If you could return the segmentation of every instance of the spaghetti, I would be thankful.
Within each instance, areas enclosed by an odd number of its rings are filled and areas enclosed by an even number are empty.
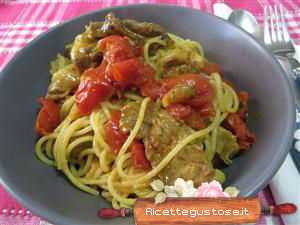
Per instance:
[[[211,167],[212,175],[209,179],[217,179],[224,181],[224,175],[219,169],[213,169],[212,161],[217,154],[224,154],[220,150],[220,137],[224,137],[224,131],[238,147],[238,135],[234,129],[227,131],[223,125],[230,115],[235,115],[241,108],[240,98],[235,90],[227,83],[223,79],[219,72],[206,73],[201,70],[209,61],[204,57],[203,49],[200,44],[193,41],[183,39],[173,34],[167,33],[153,37],[145,37],[143,63],[140,58],[128,67],[120,68],[122,62],[129,63],[133,56],[113,62],[110,56],[118,50],[108,53],[106,52],[119,41],[118,49],[128,50],[131,45],[127,40],[135,41],[130,37],[126,38],[114,35],[98,40],[99,51],[104,55],[101,65],[95,69],[84,69],[79,86],[75,94],[70,93],[62,98],[57,99],[57,92],[52,99],[50,92],[46,98],[56,103],[59,108],[59,116],[60,120],[55,129],[47,130],[42,119],[46,110],[48,117],[48,122],[52,120],[50,107],[46,108],[44,103],[37,120],[37,130],[42,136],[36,143],[36,155],[42,162],[59,170],[79,189],[88,193],[95,195],[101,194],[104,198],[111,202],[114,208],[131,207],[137,198],[154,197],[157,193],[151,188],[150,183],[162,173],[167,171],[171,164],[181,152],[195,145],[204,153],[207,164]],[[171,122],[188,130],[183,137],[170,146],[158,163],[153,163],[149,153],[149,148],[146,142],[148,136],[140,137],[141,133],[145,133],[145,124],[154,127],[155,123],[151,123],[148,114],[154,109],[153,104],[159,105],[160,112],[165,113]],[[90,71],[96,71],[97,79],[101,71],[107,73],[108,68],[113,68],[111,72],[116,82],[112,84],[105,80],[95,81],[94,92],[103,89],[97,95],[99,99],[88,113],[85,109],[92,105],[77,97],[87,89],[81,88],[96,76]],[[174,95],[166,109],[161,106],[161,97],[179,85],[190,85],[194,97],[182,101],[185,93],[180,93],[180,102],[175,102],[178,95]],[[122,110],[131,104],[137,104],[139,109],[129,115],[135,115],[130,129],[126,131],[116,126],[115,119],[116,112],[120,112],[121,122],[125,114]],[[193,111],[191,115],[205,118],[205,123],[200,129],[190,125],[190,120],[171,113],[172,107],[179,105]],[[136,75],[141,76],[154,70],[156,79],[142,83],[136,84],[137,77],[130,82],[123,82],[124,73],[135,73],[132,68],[138,67],[142,67],[143,74]],[[180,68],[172,75],[173,68],[183,66],[199,70],[198,74],[185,76],[186,72],[179,76]],[[127,91],[121,95],[107,88],[118,83],[117,87]],[[155,85],[159,93],[149,94],[148,87]],[[228,151],[236,152],[236,149],[226,149],[227,153],[231,156]],[[228,140],[223,140],[223,149]],[[209,91],[211,86],[211,92],[203,92],[203,88]],[[202,95],[211,97],[203,100]],[[101,69],[105,63],[106,70]],[[123,141],[116,142],[117,138]],[[199,100],[201,104],[195,105]],[[111,140],[109,134],[114,136]],[[182,56],[177,56],[179,51]],[[170,88],[170,84],[176,84]],[[147,136],[152,135],[148,131]],[[112,46],[107,47],[110,42]],[[131,75],[127,78],[132,79]],[[163,76],[168,73],[167,77]]]

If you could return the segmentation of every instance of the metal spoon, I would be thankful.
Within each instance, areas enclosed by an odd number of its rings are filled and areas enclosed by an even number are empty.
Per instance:
[[[230,15],[228,19],[228,21],[240,27],[250,34],[254,36],[256,39],[261,40],[262,40],[262,36],[263,37],[261,29],[255,17],[249,12],[245,10],[234,10]]]

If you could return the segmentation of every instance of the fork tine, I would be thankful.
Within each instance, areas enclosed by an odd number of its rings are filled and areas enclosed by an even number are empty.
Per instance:
[[[275,14],[275,18],[276,24],[277,30],[276,28],[277,34],[277,38],[279,42],[283,40],[283,33],[281,27],[281,23],[280,18],[278,14],[278,8],[276,4],[274,8]]]
[[[284,10],[285,11],[281,3],[279,7],[280,9],[280,13],[282,28],[283,33],[284,41],[288,42],[290,41],[290,37],[288,32],[286,23],[285,18],[285,14]]]
[[[271,44],[272,41],[271,40],[269,27],[268,20],[268,12],[266,4],[264,7],[264,43],[267,44]]]
[[[269,6],[270,19],[271,31],[271,37],[273,42],[276,42],[277,41],[276,32],[275,34],[274,19],[274,15],[273,10],[271,6]]]

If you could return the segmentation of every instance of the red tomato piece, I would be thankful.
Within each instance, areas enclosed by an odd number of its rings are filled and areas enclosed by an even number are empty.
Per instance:
[[[153,100],[155,100],[160,97],[162,96],[162,86],[160,82],[160,81],[155,80],[155,71],[151,66],[143,63],[141,67],[139,67],[139,75],[134,81],[134,85],[138,88],[139,88],[142,95],[145,96],[149,97]]]
[[[177,76],[171,78],[163,79],[162,84],[163,82],[163,90],[166,92],[175,86],[179,84],[187,84],[195,87],[196,91],[196,96],[184,102],[184,103],[189,105],[196,109],[200,114],[200,116],[204,116],[203,117],[212,115],[213,111],[212,100],[213,102],[214,93],[212,85],[210,84],[208,79],[205,77],[198,74],[186,74]]]
[[[120,150],[120,149],[126,140],[127,139],[127,135],[122,132],[119,127],[119,123],[121,115],[121,112],[119,111],[113,111],[110,119],[105,125],[105,138],[113,153],[113,154],[117,155]]]
[[[206,118],[210,116],[216,115],[213,113],[215,113],[212,102],[207,103],[209,104],[203,105],[202,106],[197,108],[197,111],[201,117]]]
[[[101,64],[98,68],[92,68],[85,71],[83,75],[79,86],[75,94],[76,103],[79,110],[82,115],[86,115],[90,114],[93,109],[102,101],[111,96],[113,92],[113,88],[111,84],[105,79],[105,65]]]
[[[208,104],[212,102],[213,98],[213,94],[212,91],[208,90],[207,91],[206,93],[203,93],[199,95],[199,94],[193,98],[188,100],[187,101],[188,104],[196,108],[199,107],[201,107]]]
[[[199,112],[188,105],[178,104],[173,104],[169,106],[168,105],[167,110],[175,119],[180,120],[184,122],[189,126],[195,129],[202,129],[206,127],[206,124],[203,118]]]
[[[138,58],[132,58],[123,61],[111,64],[107,72],[110,74],[110,77],[113,77],[114,80],[118,82],[121,86],[126,86],[129,84],[133,83],[133,82],[139,75],[139,69],[142,65]]]
[[[53,100],[44,98],[40,98],[39,101],[42,106],[42,107],[38,114],[36,122],[36,129],[37,133],[41,135],[45,135],[51,132],[57,127],[60,122],[60,109],[59,107]]]
[[[204,73],[210,75],[210,74],[215,72],[220,73],[221,73],[221,70],[219,65],[215,63],[211,63],[207,62],[203,68],[200,70]]]
[[[237,136],[237,139],[241,149],[244,150],[246,150],[250,148],[252,144],[256,141],[256,138],[254,134],[248,129],[245,123],[240,117],[238,113],[235,113],[231,114],[225,119],[224,126]]]
[[[105,51],[111,46],[109,45],[114,45],[112,44],[123,42],[125,38],[119,35],[112,35],[108,36],[99,40],[98,44],[98,48],[103,51]]]
[[[109,63],[114,63],[118,62],[135,57],[137,53],[136,49],[130,44],[128,39],[124,37],[117,35],[112,35],[101,39],[98,43],[98,48],[102,51],[104,52],[104,59]]]
[[[148,84],[155,81],[155,71],[151,66],[144,63],[141,63],[140,67],[138,69],[138,73],[139,75],[135,81],[134,79],[134,84],[138,87],[140,87]]]
[[[150,81],[142,85],[140,89],[141,93],[142,96],[146,96],[152,98],[150,99],[155,100],[163,96],[162,92],[163,93],[162,87],[160,83],[160,82],[153,80],[155,81]]]
[[[147,158],[146,158],[144,145],[140,142],[136,140],[131,144],[130,148],[133,165],[134,167],[140,169],[147,170],[151,169],[151,165]]]
[[[242,91],[238,93],[238,96],[240,100],[243,104],[247,104],[249,98],[249,94],[247,92],[243,91]]]
[[[204,94],[208,92],[212,92],[213,90],[213,88],[209,82],[209,80],[205,77],[201,75],[197,74],[182,74],[182,75],[171,77],[173,78],[166,78],[162,80],[163,86],[166,91],[168,91],[175,86],[179,84],[185,84],[190,85],[195,87],[196,89],[197,94]]]

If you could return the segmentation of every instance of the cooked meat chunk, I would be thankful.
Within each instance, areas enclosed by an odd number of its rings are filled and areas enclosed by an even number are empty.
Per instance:
[[[181,140],[194,132],[191,128],[177,121],[166,111],[159,107],[159,104],[153,102],[148,105],[143,124],[138,136],[144,142],[147,159],[151,162],[151,166],[153,167],[157,166],[178,143],[178,140]],[[200,185],[202,182],[211,180],[214,176],[215,172],[210,161],[206,157],[205,153],[202,148],[202,146],[196,143],[191,143],[183,148],[169,163],[159,174],[159,178],[163,180],[167,184],[173,184],[176,179],[180,177],[186,180],[193,180],[196,185]],[[120,126],[123,131],[128,132],[134,127],[139,110],[140,102],[134,102],[126,105],[122,110]]]

